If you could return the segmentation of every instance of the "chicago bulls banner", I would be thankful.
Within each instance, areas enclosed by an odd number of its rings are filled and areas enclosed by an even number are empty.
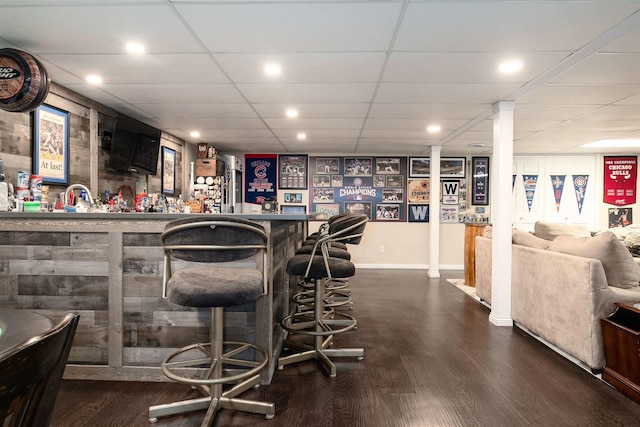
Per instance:
[[[604,156],[604,174],[603,185],[604,191],[603,202],[611,205],[622,206],[636,203],[637,160],[637,156]]]

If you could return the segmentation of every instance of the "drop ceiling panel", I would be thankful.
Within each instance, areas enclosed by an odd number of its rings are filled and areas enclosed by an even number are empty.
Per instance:
[[[253,104],[253,106],[260,116],[266,119],[279,118],[285,117],[287,109],[292,108],[296,109],[299,113],[300,118],[318,119],[339,118],[346,119],[361,118],[365,117],[369,108],[369,103],[349,104],[293,104]]]
[[[141,109],[158,118],[198,118],[227,119],[250,118],[256,119],[259,117],[252,108],[247,104],[204,104],[190,103],[180,104],[176,103],[156,104],[151,104],[137,103],[136,106]]]
[[[265,119],[266,122],[269,127],[273,129],[290,129],[310,131],[311,130],[358,130],[362,128],[364,119],[281,119]]]
[[[552,67],[567,57],[570,52],[549,53],[511,52],[392,52],[382,80],[386,82],[421,82],[454,83],[485,83],[526,82]],[[498,65],[502,62],[511,59],[520,59],[523,63],[523,72],[506,75],[498,73]]]
[[[555,120],[562,121],[572,119],[586,114],[594,110],[598,106],[590,105],[547,105],[531,104],[517,103],[514,113],[514,117],[516,121],[521,119],[536,120]]]
[[[406,119],[472,119],[489,107],[485,104],[399,104],[377,103],[372,104],[368,117],[373,118]]]
[[[357,138],[360,132],[360,129],[342,130],[324,130],[320,129],[308,130],[272,129],[273,133],[278,137],[282,139],[296,139],[298,132],[304,132],[309,140],[316,138],[322,138],[326,139],[331,138],[338,138],[342,139],[347,138]]]
[[[640,84],[640,53],[598,53],[586,59],[572,68],[560,75],[556,78],[551,80],[551,83],[577,84],[600,84],[631,83]]]
[[[494,103],[496,99],[502,99],[517,89],[520,85],[516,83],[494,84],[460,84],[444,83],[438,84],[416,83],[381,83],[375,102],[388,103],[457,103],[486,104],[489,106]]]
[[[441,126],[444,131],[448,131],[455,130],[467,121],[461,120],[441,120],[407,119],[368,119],[365,124],[364,129],[369,130],[412,130],[421,131],[427,138],[426,126],[436,123]]]
[[[409,3],[394,49],[403,50],[477,52],[560,51],[570,51],[580,48],[638,9],[637,2],[578,2],[556,1],[543,2],[531,1],[497,1],[493,2],[431,2]]]
[[[546,84],[535,91],[523,97],[519,102],[525,104],[544,104],[549,105],[553,104],[564,105],[599,105],[612,103],[637,93],[640,89],[640,85],[636,84],[611,84],[595,85],[573,84]]]
[[[124,51],[125,43],[132,41],[143,41],[146,45],[146,51],[150,53],[177,53],[202,52],[201,47],[173,11],[165,5],[128,5],[102,3],[100,7],[82,6],[58,7],[4,7],[0,16],[0,25],[2,37],[33,54],[49,53],[66,54],[118,54]]]
[[[354,104],[352,103],[370,102],[375,88],[375,83],[336,83],[314,84],[311,83],[307,84],[242,84],[236,85],[250,102],[257,103],[319,103],[324,104],[341,103]]]
[[[319,2],[311,4],[299,3],[275,4],[176,4],[175,8],[211,52],[314,52],[387,51],[402,4],[398,3],[345,3]]]
[[[167,54],[127,55],[123,54],[113,55],[65,55],[43,54],[42,58],[65,70],[74,70],[74,74],[83,79],[90,74],[96,74],[101,76],[105,84],[117,84],[121,83],[132,84],[154,84],[158,83],[179,84],[185,82],[192,84],[199,83],[228,83],[228,79],[207,54]]]
[[[103,85],[104,89],[120,99],[132,103],[236,103],[244,103],[245,101],[235,87],[230,84],[132,84],[130,85],[120,84]]]
[[[609,120],[629,120],[636,123],[637,126],[640,126],[640,105],[610,105],[598,109],[580,117],[576,120],[602,121]]]
[[[347,53],[308,53],[248,54],[216,54],[215,59],[235,83],[269,83],[285,81],[291,83],[350,82],[377,82],[385,59],[385,52],[371,53],[351,52]],[[267,76],[263,71],[265,64],[273,62],[282,66],[282,75],[273,77]]]

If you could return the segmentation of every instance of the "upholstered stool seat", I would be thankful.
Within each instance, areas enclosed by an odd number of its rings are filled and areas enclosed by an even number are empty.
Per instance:
[[[184,218],[170,222],[161,237],[165,254],[163,288],[163,293],[172,303],[189,307],[211,309],[210,342],[190,344],[177,350],[164,359],[161,365],[163,373],[172,380],[190,385],[200,391],[205,397],[149,407],[149,421],[154,422],[160,417],[198,410],[208,410],[201,426],[210,426],[218,409],[231,409],[263,414],[268,420],[275,416],[275,405],[271,403],[237,398],[238,395],[259,384],[260,374],[268,364],[269,356],[266,350],[253,343],[224,340],[224,308],[253,303],[266,293],[268,281],[267,269],[269,254],[269,238],[263,227],[254,222],[233,217],[215,216],[210,219]],[[172,272],[172,260],[179,260],[185,266]],[[243,260],[241,265],[220,266],[224,263]]]

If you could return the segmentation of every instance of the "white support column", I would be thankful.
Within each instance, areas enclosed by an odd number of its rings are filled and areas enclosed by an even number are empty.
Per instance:
[[[492,306],[489,321],[498,326],[512,326],[511,305],[512,254],[511,250],[512,228],[512,181],[513,159],[513,122],[515,101],[501,101],[493,105],[493,160],[490,167],[492,172],[490,176],[491,193],[493,198],[491,205],[492,239],[492,287],[491,296]]]
[[[440,228],[440,163],[441,146],[431,146],[430,173],[430,200],[429,204],[430,240],[430,245],[429,278],[440,278],[439,267]]]

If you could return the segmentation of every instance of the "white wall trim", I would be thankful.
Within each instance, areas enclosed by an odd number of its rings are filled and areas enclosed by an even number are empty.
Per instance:
[[[429,265],[427,264],[355,264],[356,268],[367,269],[412,269],[429,270]],[[440,265],[440,269],[445,270],[464,270],[464,265]]]

